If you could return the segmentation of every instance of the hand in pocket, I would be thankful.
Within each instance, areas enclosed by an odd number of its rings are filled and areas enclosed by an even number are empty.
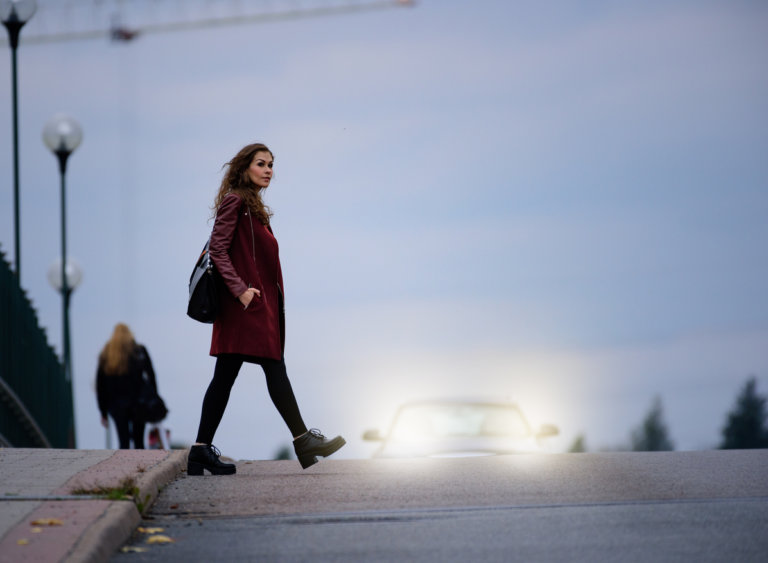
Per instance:
[[[248,308],[254,298],[254,297],[259,298],[261,297],[261,291],[255,288],[249,287],[245,292],[238,297],[240,301],[244,306],[244,310]]]

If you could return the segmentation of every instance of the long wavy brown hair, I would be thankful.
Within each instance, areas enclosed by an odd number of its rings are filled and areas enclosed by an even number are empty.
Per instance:
[[[136,347],[136,342],[133,335],[128,326],[123,323],[118,323],[115,326],[111,337],[102,350],[99,357],[99,363],[105,374],[110,375],[123,375],[127,373],[128,369],[129,359]]]
[[[262,224],[268,225],[273,214],[270,208],[264,204],[261,195],[262,188],[252,182],[248,174],[248,169],[251,164],[256,153],[263,151],[269,153],[274,160],[274,155],[266,145],[259,143],[253,143],[242,148],[235,157],[223,166],[226,171],[213,204],[212,211],[214,216],[224,197],[230,192],[235,193],[240,196],[251,212]]]

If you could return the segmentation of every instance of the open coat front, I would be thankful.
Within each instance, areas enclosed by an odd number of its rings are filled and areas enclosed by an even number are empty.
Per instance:
[[[264,225],[251,214],[238,195],[229,192],[224,198],[218,208],[209,247],[210,256],[223,282],[219,284],[219,313],[213,325],[212,340],[210,354],[214,356],[226,353],[234,353],[279,360],[283,357],[284,339],[283,282],[277,242],[270,227]],[[260,290],[262,296],[254,298],[246,310],[237,298],[250,287]]]

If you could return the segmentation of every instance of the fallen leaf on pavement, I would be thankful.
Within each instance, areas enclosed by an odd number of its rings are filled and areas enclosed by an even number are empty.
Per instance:
[[[153,535],[148,538],[147,541],[148,544],[157,544],[174,543],[174,540],[167,536],[163,535]]]
[[[44,530],[42,528],[38,527],[34,527],[29,530],[33,533],[40,533]]]
[[[29,540],[24,538],[17,540],[17,545],[27,545],[29,542]]]
[[[137,527],[137,531],[141,533],[151,534],[155,534],[160,533],[164,531],[164,528],[160,527],[150,527],[146,528],[142,527]]]
[[[179,505],[177,504],[172,504],[174,505],[170,505],[170,509],[177,509]]]
[[[136,546],[125,546],[121,548],[121,552],[126,553],[142,553],[148,551],[147,548],[140,547]]]
[[[63,525],[63,521],[59,519],[55,518],[43,518],[32,521],[30,524],[34,526],[58,526]]]

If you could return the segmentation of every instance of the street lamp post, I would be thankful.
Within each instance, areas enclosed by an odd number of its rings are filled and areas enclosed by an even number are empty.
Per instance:
[[[33,15],[37,8],[35,0],[0,0],[0,19],[8,31],[9,41],[11,49],[12,84],[12,110],[14,190],[14,214],[15,236],[15,267],[17,279],[20,283],[21,270],[20,241],[20,219],[19,186],[18,130],[17,70],[17,50],[21,28]]]
[[[64,306],[64,341],[62,346],[64,359],[66,389],[61,397],[62,404],[67,403],[65,410],[68,420],[68,447],[72,448],[76,447],[74,414],[72,398],[71,357],[71,348],[69,332],[69,307],[71,295],[82,279],[82,272],[77,264],[70,260],[66,260],[66,267],[62,270],[61,259],[57,259],[50,267],[48,271],[48,279],[53,288],[62,294]],[[62,271],[66,273],[62,278]]]
[[[63,350],[64,361],[67,381],[71,381],[70,373],[71,357],[70,332],[69,329],[69,317],[70,299],[72,294],[82,280],[82,271],[78,264],[71,259],[67,259],[65,267],[62,269],[62,260],[59,258],[54,261],[49,268],[47,276],[49,282],[53,288],[62,294],[64,315]]]
[[[70,337],[69,326],[69,303],[71,292],[79,281],[78,270],[67,261],[66,229],[66,189],[65,178],[67,160],[70,155],[79,145],[82,139],[82,131],[78,123],[72,118],[62,114],[56,114],[45,126],[43,132],[43,139],[46,145],[58,158],[60,174],[61,224],[61,260],[59,278],[63,304],[63,356],[66,381],[71,381]],[[49,273],[49,280],[54,282]]]

